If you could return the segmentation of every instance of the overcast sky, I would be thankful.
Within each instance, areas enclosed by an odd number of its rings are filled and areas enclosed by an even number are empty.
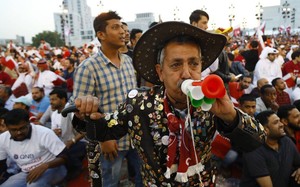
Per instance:
[[[234,26],[240,24],[241,26],[244,19],[248,28],[252,28],[256,27],[258,23],[255,16],[257,10],[256,6],[259,0],[100,0],[87,0],[87,4],[92,8],[92,16],[96,16],[102,11],[115,10],[123,19],[123,21],[134,21],[135,15],[136,13],[149,12],[153,12],[157,21],[160,14],[163,21],[167,21],[174,20],[174,13],[176,14],[176,18],[182,20],[180,21],[188,22],[188,18],[191,12],[196,9],[202,9],[203,5],[210,16],[209,25],[211,29],[211,23],[215,23],[217,27],[229,27],[228,15],[230,14],[229,8],[232,3],[234,7],[235,20],[232,25]],[[26,42],[31,42],[31,38],[36,34],[46,30],[54,31],[54,18],[53,13],[62,11],[60,7],[62,0],[0,0],[0,21],[1,25],[0,34],[0,39],[15,39],[17,35],[25,36]],[[261,6],[270,6],[279,5],[280,0],[260,0]]]

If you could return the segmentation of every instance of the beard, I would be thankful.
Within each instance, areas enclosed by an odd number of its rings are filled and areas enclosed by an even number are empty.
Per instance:
[[[38,97],[40,98],[33,98],[34,101],[39,102],[44,98],[42,97]]]
[[[300,131],[300,125],[296,125],[291,123],[288,123],[288,127],[295,131]]]
[[[241,86],[242,90],[246,89],[250,86],[243,85]]]
[[[24,136],[24,138],[20,138],[10,137],[15,141],[16,141],[20,142],[26,139]]]

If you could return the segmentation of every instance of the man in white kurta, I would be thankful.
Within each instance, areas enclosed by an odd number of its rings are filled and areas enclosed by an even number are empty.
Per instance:
[[[65,82],[65,79],[60,76],[56,74],[52,71],[48,70],[47,62],[43,59],[38,62],[38,64],[39,72],[33,86],[36,87],[44,88],[44,92],[46,96],[49,96],[49,93],[52,91],[55,84],[54,82],[60,80],[59,83]]]
[[[275,78],[279,77],[282,78],[282,73],[281,68],[279,64],[275,62],[276,56],[276,54],[279,52],[275,49],[270,47],[265,47],[263,50],[261,56],[260,54],[260,59],[257,63],[255,67],[254,74],[253,83],[256,87],[257,80],[262,79],[260,78],[265,78],[270,82]]]

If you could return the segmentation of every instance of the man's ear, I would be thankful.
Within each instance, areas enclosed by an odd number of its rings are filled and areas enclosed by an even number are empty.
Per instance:
[[[269,128],[266,126],[264,126],[264,130],[267,136],[269,135]]]
[[[160,64],[156,64],[155,66],[156,70],[157,73],[161,82],[163,82],[162,68]]]
[[[97,34],[97,38],[101,39],[99,40],[104,40],[106,35],[105,34],[104,32],[98,31]]]
[[[193,21],[192,24],[193,26],[197,27],[198,26],[197,22]]]

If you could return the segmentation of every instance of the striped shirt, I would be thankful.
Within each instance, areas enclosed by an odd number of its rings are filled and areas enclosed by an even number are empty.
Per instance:
[[[132,59],[128,56],[120,53],[119,57],[121,61],[120,63],[120,67],[116,67],[103,53],[100,49],[99,52],[82,62],[79,66],[75,71],[74,78],[73,97],[76,98],[80,96],[91,95],[98,97],[100,101],[100,106],[104,113],[110,113],[116,110],[119,104],[121,104],[125,101],[128,91],[136,87],[136,79],[132,63]],[[118,151],[127,150],[130,148],[130,140],[128,134],[118,141]]]

